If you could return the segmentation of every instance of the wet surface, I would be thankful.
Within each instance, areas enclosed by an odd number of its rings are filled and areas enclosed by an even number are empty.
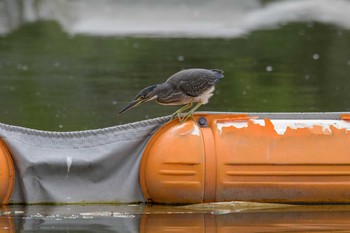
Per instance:
[[[305,206],[235,202],[219,203],[182,206],[150,206],[134,204],[130,205],[65,205],[61,206],[39,205],[22,206],[18,205],[12,205],[0,208],[0,231],[5,232],[202,232],[207,231],[224,232],[348,232],[350,225],[350,207],[345,205],[321,206]]]

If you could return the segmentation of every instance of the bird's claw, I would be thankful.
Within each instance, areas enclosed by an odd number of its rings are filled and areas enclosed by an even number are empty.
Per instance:
[[[169,122],[177,118],[178,118],[180,123],[183,123],[183,121],[180,115],[180,113],[175,113],[173,114],[172,114],[168,122]]]
[[[186,121],[191,117],[194,122],[195,120],[192,112],[188,112],[181,120],[180,122],[182,123]]]
[[[197,105],[189,111],[188,111],[184,117],[181,117],[181,113],[185,110],[186,110],[192,106],[192,103],[190,103],[181,108],[177,111],[171,115],[169,122],[176,118],[177,117],[179,121],[180,124],[184,123],[186,121],[191,117],[194,122],[195,120],[193,114],[197,108],[198,109],[202,104],[201,103],[197,103]]]
[[[171,115],[171,116],[168,122],[170,122],[175,119],[177,118],[178,119],[180,124],[184,123],[188,118],[187,115],[183,117],[182,118],[180,114],[175,114]]]

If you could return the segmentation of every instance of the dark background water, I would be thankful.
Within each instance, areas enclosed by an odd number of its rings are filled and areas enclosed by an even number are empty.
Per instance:
[[[350,111],[349,73],[350,69],[350,31],[335,25],[311,21],[280,23],[275,28],[257,30],[235,37],[215,38],[175,36],[170,37],[162,36],[139,36],[68,34],[56,21],[40,21],[26,23],[6,34],[0,36],[0,122],[39,129],[62,131],[92,129],[141,120],[171,114],[177,107],[160,106],[155,103],[147,103],[118,116],[117,112],[135,96],[139,90],[151,84],[163,82],[172,74],[184,68],[196,67],[221,69],[225,71],[225,78],[218,84],[214,95],[208,104],[199,109],[203,111],[233,111],[237,112],[256,111],[273,112]]]
[[[63,32],[56,22],[40,22],[27,25],[0,39],[0,122],[48,130],[76,130],[97,128],[171,114],[177,107],[160,106],[154,103],[147,103],[118,116],[117,112],[142,88],[149,85],[162,82],[172,74],[182,69],[191,67],[218,68],[225,71],[225,78],[217,86],[215,94],[207,105],[202,107],[202,111],[298,111],[350,111],[349,73],[350,69],[350,32],[332,26],[315,23],[292,23],[273,30],[256,31],[242,38],[232,39],[187,39],[111,37],[77,36],[71,37]]]

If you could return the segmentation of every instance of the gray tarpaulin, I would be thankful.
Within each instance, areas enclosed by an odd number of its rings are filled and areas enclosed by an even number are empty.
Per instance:
[[[139,165],[143,150],[151,135],[164,123],[170,118],[163,117],[149,120],[102,129],[73,132],[51,132],[29,129],[21,127],[0,124],[0,136],[6,144],[13,157],[16,175],[14,192],[9,203],[77,203],[84,202],[93,203],[120,202],[124,203],[145,201],[139,183]]]

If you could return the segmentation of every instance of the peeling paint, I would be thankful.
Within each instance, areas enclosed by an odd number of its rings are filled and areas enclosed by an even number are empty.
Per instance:
[[[194,126],[193,130],[192,130],[191,134],[196,136],[200,136],[200,130],[198,126]]]
[[[246,128],[248,126],[248,122],[246,121],[233,121],[231,122],[217,123],[217,127],[221,135],[222,131],[222,129],[225,128],[229,127],[242,128]]]
[[[230,121],[222,122],[217,123],[217,128],[220,134],[222,134],[223,129],[229,127],[233,127],[239,129],[246,128],[249,126],[249,122],[261,126],[265,126],[266,120],[270,121],[274,127],[274,131],[279,135],[285,135],[287,129],[291,130],[291,129],[295,130],[300,129],[308,129],[312,132],[316,134],[326,134],[328,135],[333,134],[331,128],[338,129],[340,130],[345,128],[346,132],[350,130],[350,122],[345,121],[341,120],[301,120],[282,120],[272,119],[274,120],[266,119],[267,120],[261,119],[251,119],[246,121]]]
[[[199,126],[193,124],[189,124],[185,123],[187,124],[183,123],[185,124],[181,124],[177,126],[176,126],[179,131],[178,133],[182,136],[185,136],[189,134],[192,135],[196,136],[200,136],[200,131]]]

